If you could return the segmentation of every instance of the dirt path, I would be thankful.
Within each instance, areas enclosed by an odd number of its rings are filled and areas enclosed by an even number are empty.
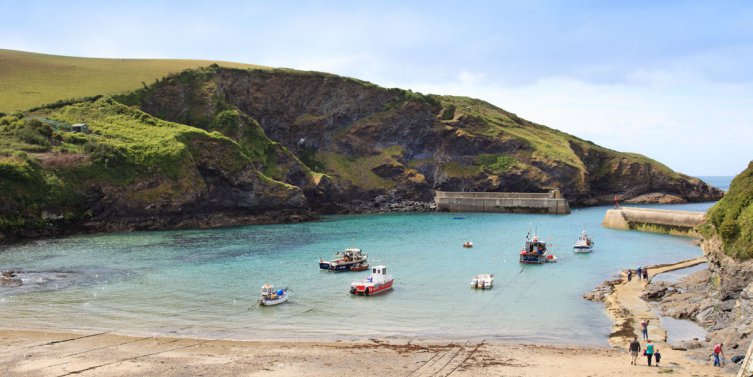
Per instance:
[[[662,355],[662,366],[669,365],[673,366],[677,372],[690,373],[681,375],[716,376],[730,375],[719,368],[714,368],[708,365],[700,365],[688,359],[683,351],[672,350],[666,342],[667,338],[667,331],[660,326],[660,320],[651,310],[649,304],[640,297],[645,287],[649,282],[634,278],[628,283],[626,273],[622,273],[622,283],[614,285],[614,291],[605,300],[607,310],[614,322],[613,333],[610,337],[610,344],[615,347],[626,349],[633,337],[637,337],[644,349],[646,343],[643,339],[640,329],[640,321],[649,320],[648,337],[654,344],[655,349],[660,350]],[[707,262],[705,256],[693,259],[665,265],[648,266],[649,276],[649,281],[655,276],[662,273],[694,266]],[[640,356],[639,365],[647,365],[646,357]]]

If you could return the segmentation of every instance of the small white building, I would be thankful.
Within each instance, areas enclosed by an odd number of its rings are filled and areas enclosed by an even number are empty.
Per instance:
[[[86,123],[77,123],[71,125],[71,132],[78,133],[88,133],[88,127]]]

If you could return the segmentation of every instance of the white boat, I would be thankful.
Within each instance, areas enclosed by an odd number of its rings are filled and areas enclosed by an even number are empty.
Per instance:
[[[579,253],[587,253],[591,252],[595,244],[591,238],[587,234],[585,230],[583,230],[577,242],[573,245],[574,252]]]
[[[463,247],[468,248],[472,248],[473,246],[473,242],[471,241],[465,241],[467,242],[463,243]]]
[[[494,278],[494,274],[479,274],[474,277],[470,284],[472,288],[481,289],[491,289],[493,286]]]
[[[261,296],[259,300],[259,305],[270,306],[277,305],[287,301],[288,297],[287,288],[279,289],[275,289],[273,285],[266,283],[261,287]]]

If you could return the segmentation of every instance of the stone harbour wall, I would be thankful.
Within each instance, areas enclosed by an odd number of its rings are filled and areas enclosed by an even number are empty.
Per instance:
[[[437,191],[434,196],[438,211],[461,212],[492,212],[525,213],[570,214],[569,204],[557,189],[546,193],[513,193],[491,192],[447,192]]]

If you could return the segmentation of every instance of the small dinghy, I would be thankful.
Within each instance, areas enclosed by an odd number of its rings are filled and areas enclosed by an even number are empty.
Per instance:
[[[261,296],[259,300],[259,304],[265,306],[271,306],[280,304],[287,301],[288,297],[287,288],[276,290],[273,285],[266,283],[261,287]]]
[[[494,274],[479,274],[474,277],[470,284],[472,288],[479,289],[491,289],[493,286],[494,278]]]
[[[463,243],[463,247],[466,248],[472,248],[473,246],[473,242],[471,241],[465,241],[467,242]]]

